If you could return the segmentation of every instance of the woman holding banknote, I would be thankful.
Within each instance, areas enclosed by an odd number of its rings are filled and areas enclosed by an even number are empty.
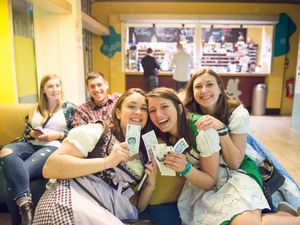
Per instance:
[[[42,169],[45,162],[51,153],[61,145],[61,142],[72,127],[72,121],[76,108],[75,104],[68,102],[63,102],[62,83],[58,76],[51,74],[43,77],[40,84],[39,97],[39,101],[28,115],[25,120],[26,127],[23,136],[14,143],[4,146],[0,153],[0,162],[4,172],[5,177],[9,190],[9,195],[13,200],[8,199],[9,207],[13,224],[20,224],[20,218],[23,225],[32,223],[33,217],[33,209],[32,198],[30,188],[30,181],[42,178]],[[15,205],[18,206],[21,218],[19,214],[14,212]],[[15,203],[12,202],[14,199]]]
[[[80,126],[71,130],[60,148],[48,158],[43,170],[43,175],[48,178],[55,178],[58,180],[49,186],[49,188],[42,197],[37,206],[33,224],[95,224],[108,225],[123,224],[120,220],[129,219],[137,219],[138,211],[143,211],[148,204],[155,186],[156,178],[156,163],[143,165],[141,162],[144,156],[138,149],[138,158],[129,148],[127,141],[129,138],[127,134],[132,127],[141,127],[130,132],[132,137],[136,136],[137,131],[146,126],[148,119],[148,113],[145,94],[141,89],[134,88],[126,91],[118,100],[112,113],[112,120],[111,124],[107,125],[102,122]],[[149,176],[139,195],[136,195],[133,190],[139,183],[144,172]]]
[[[147,94],[148,106],[149,114],[151,121],[157,129],[156,132],[159,138],[161,138],[165,141],[167,145],[174,146],[183,137],[188,145],[189,147],[183,153],[178,153],[174,151],[170,151],[165,155],[164,164],[169,168],[177,172],[182,176],[184,176],[187,180],[183,189],[184,190],[186,186],[192,186],[195,188],[199,188],[199,191],[193,193],[196,200],[203,190],[209,190],[216,186],[219,163],[219,152],[220,148],[218,135],[216,131],[212,129],[200,132],[196,135],[193,133],[191,128],[200,117],[194,114],[187,115],[186,111],[178,97],[176,92],[173,89],[163,88],[157,88]],[[191,221],[192,217],[185,212],[183,214],[180,207],[178,207],[181,219],[184,224],[194,224],[192,223],[188,223],[187,220]],[[194,200],[189,199],[191,206],[187,206],[186,210],[192,213],[193,209]]]
[[[234,225],[242,224],[249,225],[258,225],[267,224],[271,225],[288,224],[300,224],[300,217],[295,217],[285,212],[262,214],[261,210],[269,207],[267,200],[266,200],[261,187],[253,178],[241,169],[232,169],[228,167],[220,151],[220,134],[216,129],[210,128],[203,130],[198,130],[197,125],[202,116],[190,112],[187,117],[183,105],[173,90],[165,88],[158,88],[147,94],[149,114],[151,120],[158,129],[159,137],[163,138],[168,145],[173,145],[181,138],[183,133],[190,129],[195,137],[194,142],[186,141],[191,147],[182,154],[172,151],[166,154],[164,164],[169,168],[179,173],[187,179],[178,200],[178,207],[183,225],[225,225],[229,224]],[[190,124],[190,127],[185,126],[186,122]]]

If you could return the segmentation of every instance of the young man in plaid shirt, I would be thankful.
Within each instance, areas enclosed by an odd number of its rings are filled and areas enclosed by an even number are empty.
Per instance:
[[[111,113],[114,106],[117,101],[121,95],[120,93],[114,93],[110,95],[106,94],[109,87],[108,82],[104,78],[103,74],[99,72],[92,72],[87,76],[86,81],[87,89],[91,97],[91,99],[86,102],[78,107],[75,113],[73,121],[73,126],[75,127],[86,124],[90,123],[94,123],[100,120],[108,122],[111,120]]]

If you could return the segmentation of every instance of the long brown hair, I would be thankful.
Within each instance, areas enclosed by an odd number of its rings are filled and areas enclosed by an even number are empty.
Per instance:
[[[211,115],[222,121],[223,123],[228,124],[228,120],[232,112],[235,108],[241,104],[241,102],[237,100],[232,100],[226,95],[224,85],[220,77],[217,73],[210,69],[201,69],[201,70],[194,74],[189,81],[186,87],[185,92],[183,103],[185,106],[190,112],[204,115],[207,114],[196,101],[194,97],[194,94],[193,87],[195,79],[205,74],[208,74],[214,77],[216,80],[221,93],[220,92],[219,98],[217,102],[215,112]]]
[[[112,130],[112,132],[116,138],[120,141],[124,141],[125,139],[124,134],[123,136],[122,130],[120,125],[120,121],[117,117],[117,112],[116,114],[117,109],[121,110],[124,100],[128,97],[135,93],[136,93],[140,94],[146,98],[146,94],[142,89],[136,88],[133,88],[129,89],[119,98],[114,107],[112,111],[112,119],[110,124],[109,125],[109,126]],[[148,125],[146,123],[146,125],[144,128]]]
[[[43,117],[43,122],[47,119],[50,113],[55,113],[53,112],[49,112],[49,104],[48,99],[45,93],[44,92],[44,87],[46,83],[50,80],[55,79],[59,80],[61,86],[62,88],[62,83],[60,78],[57,75],[53,74],[49,74],[44,76],[43,77],[40,84],[39,93],[39,97],[38,106],[37,108],[40,113]],[[58,105],[55,110],[56,111],[61,107],[63,96],[63,92],[61,88],[61,99],[58,104]]]
[[[160,88],[156,88],[152,91],[147,94],[147,103],[149,100],[149,98],[154,97],[161,97],[170,100],[173,104],[177,112],[177,128],[179,135],[179,137],[183,137],[186,140],[190,147],[189,150],[194,144],[195,138],[191,131],[190,125],[188,119],[187,120],[187,115],[182,103],[178,97],[176,92],[172,89],[164,87],[158,87]],[[166,134],[162,132],[157,129],[155,129],[156,133],[162,138],[170,145],[169,140],[170,134]]]

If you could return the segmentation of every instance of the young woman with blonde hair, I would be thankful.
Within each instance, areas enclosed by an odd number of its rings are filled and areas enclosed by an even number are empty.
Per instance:
[[[33,209],[32,198],[30,188],[30,181],[42,178],[42,169],[46,160],[52,152],[60,146],[62,141],[72,127],[72,120],[76,107],[73,103],[67,102],[63,102],[62,84],[60,78],[56,75],[50,74],[43,77],[40,84],[39,97],[39,101],[28,115],[25,120],[26,125],[23,136],[16,143],[12,143],[4,146],[0,152],[0,161],[9,190],[15,202],[19,209],[21,216],[22,224],[31,224],[33,217]],[[18,215],[12,215],[13,224],[20,223]]]

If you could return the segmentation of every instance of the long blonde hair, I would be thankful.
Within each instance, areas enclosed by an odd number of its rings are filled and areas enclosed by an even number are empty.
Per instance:
[[[54,113],[56,111],[61,108],[63,96],[63,92],[61,89],[61,98],[54,112],[49,112],[49,103],[46,95],[44,92],[44,87],[47,82],[52,79],[58,79],[60,83],[61,87],[62,85],[61,79],[56,75],[54,74],[49,74],[44,76],[43,77],[40,84],[39,95],[39,99],[37,108],[40,113],[43,117],[43,121],[42,122],[46,121],[50,114],[50,113]]]

